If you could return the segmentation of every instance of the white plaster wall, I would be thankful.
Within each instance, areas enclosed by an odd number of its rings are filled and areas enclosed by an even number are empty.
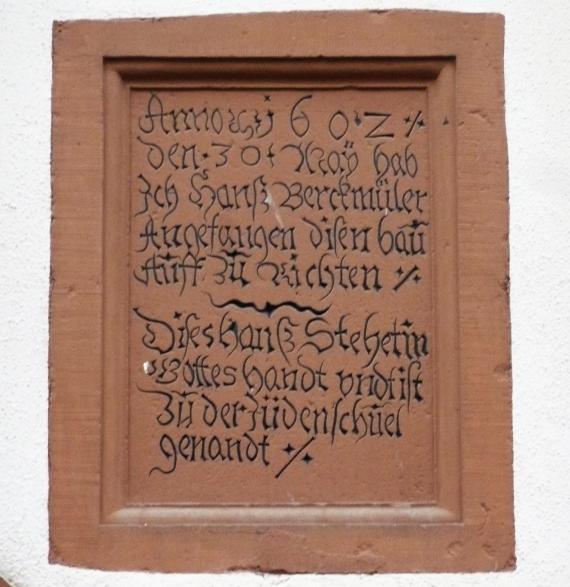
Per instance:
[[[505,586],[570,586],[570,87],[570,3],[566,0],[459,1],[269,0],[153,0],[48,0],[42,1],[0,0],[0,497],[0,573],[14,586],[32,587],[65,586],[159,586],[258,587],[425,586],[490,585]],[[164,575],[99,572],[48,565],[47,365],[50,195],[51,24],[54,19],[166,16],[246,11],[342,8],[416,8],[500,12],[506,15],[506,92],[509,151],[511,220],[511,287],[514,393],[515,498],[518,569],[514,573],[465,575],[307,576],[258,575],[247,573],[224,575]]]

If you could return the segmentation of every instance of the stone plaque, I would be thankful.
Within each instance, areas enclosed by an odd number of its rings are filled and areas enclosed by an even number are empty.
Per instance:
[[[54,28],[54,194],[51,368],[51,560],[109,569],[320,571],[498,570],[514,567],[508,315],[506,162],[502,85],[502,19],[494,15],[395,13],[320,13],[57,24]]]

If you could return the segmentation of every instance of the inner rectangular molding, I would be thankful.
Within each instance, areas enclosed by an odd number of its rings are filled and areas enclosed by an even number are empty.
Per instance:
[[[105,60],[104,233],[104,323],[103,327],[104,367],[101,497],[101,523],[106,524],[194,525],[248,525],[383,524],[454,523],[461,520],[461,458],[459,420],[459,370],[455,158],[455,131],[444,123],[455,116],[455,61],[444,56],[438,59],[170,59],[109,59]],[[267,490],[261,485],[256,503],[254,483],[247,497],[236,503],[223,498],[198,497],[191,500],[169,495],[151,486],[154,480],[145,461],[148,449],[138,442],[154,424],[149,419],[134,421],[133,414],[142,414],[136,390],[143,360],[138,360],[133,329],[142,327],[132,307],[145,317],[143,290],[130,283],[139,260],[133,252],[132,238],[142,225],[133,213],[133,160],[142,155],[134,150],[133,105],[140,106],[141,98],[149,95],[183,96],[186,92],[211,93],[233,97],[265,92],[277,102],[276,96],[319,94],[344,95],[357,103],[363,93],[408,96],[426,103],[425,149],[429,172],[429,249],[424,260],[430,298],[425,317],[430,320],[431,347],[427,386],[430,396],[429,428],[431,489],[421,498],[400,501],[362,489],[363,498],[352,503],[336,498],[312,498],[308,487],[306,503],[260,503]],[[334,471],[322,479],[330,485]],[[123,336],[111,335],[109,324]],[[185,469],[181,461],[175,474]]]

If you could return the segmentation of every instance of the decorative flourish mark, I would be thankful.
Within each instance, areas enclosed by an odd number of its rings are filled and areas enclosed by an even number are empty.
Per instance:
[[[315,436],[313,436],[299,449],[295,452],[293,454],[283,467],[276,473],[275,478],[279,478],[285,471],[296,459],[300,454],[304,452],[311,443],[315,440]],[[309,464],[313,459],[309,453],[305,453],[304,457],[301,459],[306,463],[304,464]],[[291,453],[293,448],[289,443],[287,447],[284,451]]]
[[[330,305],[322,309],[318,309],[308,305],[304,306],[292,301],[287,301],[275,304],[267,301],[262,307],[258,307],[254,302],[245,301],[233,298],[221,303],[216,303],[209,292],[208,295],[213,306],[217,308],[224,308],[231,305],[244,309],[251,309],[259,313],[264,314],[269,317],[279,309],[283,307],[290,307],[300,312],[308,311],[318,316],[322,316],[330,309]]]

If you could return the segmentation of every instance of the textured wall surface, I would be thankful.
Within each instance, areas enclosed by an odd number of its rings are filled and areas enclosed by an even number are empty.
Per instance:
[[[408,586],[505,585],[565,586],[570,584],[570,402],[569,385],[570,363],[570,143],[570,4],[564,0],[537,2],[533,0],[491,1],[393,1],[241,0],[232,1],[146,0],[38,1],[0,0],[0,116],[2,144],[0,159],[0,246],[3,273],[0,280],[0,574],[14,586],[30,587],[69,586],[197,586],[226,587],[242,585],[272,587]],[[500,12],[506,16],[506,86],[511,218],[510,243],[514,397],[515,502],[518,569],[514,573],[469,575],[344,576],[220,575],[155,575],[136,573],[108,573],[48,565],[47,367],[50,199],[51,22],[56,19],[162,16],[270,10],[374,8],[387,7]]]

